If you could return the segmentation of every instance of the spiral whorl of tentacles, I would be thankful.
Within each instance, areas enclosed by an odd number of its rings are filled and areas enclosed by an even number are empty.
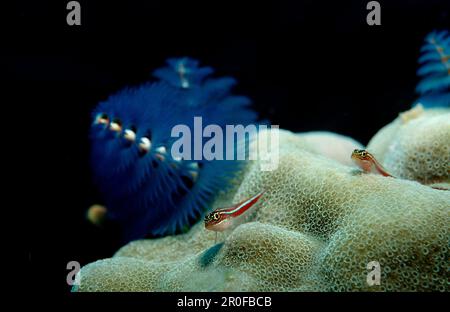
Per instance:
[[[419,62],[420,66],[417,73],[421,77],[421,81],[417,85],[416,90],[420,97],[416,103],[420,103],[426,107],[434,107],[438,106],[445,107],[450,107],[450,38],[449,33],[446,29],[442,31],[432,31],[425,39],[425,43],[421,50],[422,53]]]
[[[214,124],[224,128],[228,124],[239,124],[246,125],[255,121],[257,115],[248,108],[250,101],[247,97],[230,95],[230,90],[235,83],[234,78],[209,78],[213,71],[211,67],[198,67],[198,62],[188,58],[168,59],[168,66],[157,70],[153,73],[159,81],[144,84],[138,87],[124,89],[98,105],[93,114],[93,122],[91,131],[92,151],[92,167],[95,180],[103,196],[110,217],[118,221],[122,225],[124,241],[140,238],[146,235],[167,235],[185,231],[209,209],[209,205],[219,191],[226,189],[242,162],[234,160],[190,160],[171,156],[171,147],[176,138],[171,137],[171,131],[174,126],[182,124],[193,130],[194,116],[202,117],[203,124]]]

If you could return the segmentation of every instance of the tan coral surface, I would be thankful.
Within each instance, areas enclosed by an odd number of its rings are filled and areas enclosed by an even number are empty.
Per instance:
[[[219,234],[219,244],[214,244],[215,232],[206,231],[201,221],[185,234],[157,239],[145,239],[132,242],[120,249],[113,257],[89,264],[82,268],[79,291],[336,291],[431,290],[448,291],[449,228],[450,222],[450,192],[433,189],[417,182],[362,173],[357,169],[325,156],[312,142],[288,131],[280,131],[280,148],[278,169],[271,171],[261,171],[258,161],[251,162],[242,174],[242,182],[234,191],[221,197],[213,206],[215,208],[237,202],[265,190],[263,197],[244,217],[245,222],[227,232]],[[367,264],[372,261],[379,261],[381,269],[380,285],[370,286],[367,282]],[[387,145],[398,137],[390,127],[401,127],[394,123],[382,131],[389,138],[374,138],[372,144],[378,140]],[[441,136],[428,133],[428,137],[442,140]],[[447,123],[436,114],[437,123]],[[418,137],[418,146],[427,143]]]
[[[450,110],[446,109],[424,109],[419,106],[400,114],[398,118],[380,130],[372,139],[368,144],[367,148],[383,165],[388,171],[395,176],[410,180],[415,180],[425,184],[442,183],[450,183]]]

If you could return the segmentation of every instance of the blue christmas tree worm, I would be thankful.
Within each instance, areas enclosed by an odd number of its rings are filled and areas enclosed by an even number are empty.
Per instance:
[[[202,116],[204,124],[214,124],[224,128],[226,124],[250,124],[256,120],[256,115],[249,107],[250,101],[247,97],[231,95],[231,89],[236,81],[231,77],[211,78],[214,69],[207,67],[199,67],[197,61],[188,58],[168,59],[168,66],[155,71],[154,75],[159,81],[146,83],[138,87],[126,88],[102,102],[94,109],[91,133],[92,153],[92,166],[95,181],[103,195],[109,216],[121,224],[125,242],[148,235],[168,235],[185,231],[210,209],[209,205],[219,191],[227,188],[242,162],[234,160],[187,160],[172,156],[170,152],[174,139],[171,135],[171,130],[175,125],[183,124],[193,128],[194,116]]]

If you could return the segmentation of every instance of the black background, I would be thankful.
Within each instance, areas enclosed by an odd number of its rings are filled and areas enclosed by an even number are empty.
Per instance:
[[[3,83],[14,96],[14,101],[8,104],[19,110],[12,118],[15,128],[26,129],[26,136],[20,139],[21,148],[16,154],[24,171],[16,180],[26,193],[16,201],[27,208],[25,255],[33,270],[50,285],[64,293],[70,289],[65,282],[67,261],[76,260],[83,265],[101,258],[110,257],[119,247],[114,228],[99,229],[89,224],[84,217],[87,207],[102,200],[90,180],[88,132],[91,111],[100,100],[128,85],[136,85],[148,80],[152,71],[163,64],[167,57],[187,55],[201,60],[202,64],[216,67],[217,74],[235,76],[239,82],[235,92],[251,97],[260,116],[291,131],[327,130],[351,136],[365,145],[378,129],[395,118],[399,112],[408,109],[415,98],[417,60],[424,36],[433,29],[449,28],[448,0],[410,1],[380,1],[382,26],[367,26],[366,21],[366,1],[335,1],[299,0],[263,2],[235,1],[80,1],[82,26],[67,26],[66,21],[66,1],[17,1],[6,15],[13,18],[3,27],[2,72]]]

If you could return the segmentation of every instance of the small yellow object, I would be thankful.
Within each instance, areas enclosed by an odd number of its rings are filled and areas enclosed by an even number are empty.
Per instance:
[[[424,111],[422,104],[419,104],[408,110],[399,114],[402,122],[403,125],[413,119],[415,119],[422,115]]]
[[[87,220],[93,224],[99,226],[101,226],[103,222],[105,219],[107,211],[106,207],[101,205],[95,204],[97,205],[92,205],[87,211],[86,216]]]

